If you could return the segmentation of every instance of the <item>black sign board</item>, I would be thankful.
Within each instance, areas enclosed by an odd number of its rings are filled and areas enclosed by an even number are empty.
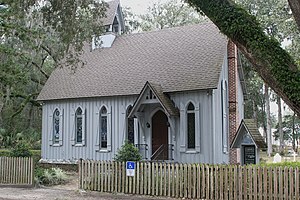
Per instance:
[[[250,164],[256,164],[256,153],[255,146],[253,145],[249,146],[244,146],[244,163],[245,165]]]

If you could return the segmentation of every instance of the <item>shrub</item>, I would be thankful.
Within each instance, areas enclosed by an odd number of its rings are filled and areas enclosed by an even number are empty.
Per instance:
[[[279,163],[263,163],[258,165],[262,166],[275,167],[291,167],[296,168],[296,167],[300,168],[300,162],[281,162]]]
[[[10,157],[11,155],[11,151],[8,149],[1,149],[0,152],[0,157]]]
[[[29,146],[25,143],[23,142],[19,142],[11,151],[11,156],[14,157],[30,157],[32,156],[32,152],[29,150]]]
[[[140,161],[142,157],[138,150],[133,144],[129,143],[126,140],[125,144],[122,145],[115,156],[114,160],[117,161],[121,162],[132,161]]]
[[[39,185],[56,185],[64,183],[67,181],[67,177],[66,172],[59,168],[43,169],[45,168],[36,168],[35,171],[35,182]]]

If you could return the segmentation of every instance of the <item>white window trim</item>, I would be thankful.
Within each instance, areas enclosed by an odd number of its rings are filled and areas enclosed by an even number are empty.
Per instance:
[[[201,148],[200,147],[201,139],[200,112],[200,104],[195,102],[191,100],[188,100],[186,104],[181,103],[180,106],[180,133],[182,133],[184,134],[180,134],[180,152],[190,154],[200,153]],[[187,127],[187,108],[189,104],[190,103],[191,103],[194,105],[195,109],[194,108],[195,116],[195,148],[193,149],[188,148],[187,145],[188,138]]]
[[[125,134],[126,132],[125,137],[125,141],[128,141],[128,125],[129,119],[127,115],[128,114],[130,113],[127,113],[130,107],[133,109],[133,105],[129,104],[131,105],[129,105],[126,107],[125,116],[125,124],[126,122],[125,127],[126,127]],[[136,136],[135,137],[136,133],[136,129],[135,127],[136,125],[136,121],[135,123],[136,119],[134,117],[133,119],[133,135],[134,137],[133,144],[135,144],[135,140]]]
[[[72,146],[79,147],[85,146],[86,144],[86,113],[86,109],[85,109],[81,106],[77,106],[75,110],[72,112],[71,117],[73,118],[73,122],[72,135],[71,142]],[[80,107],[82,111],[82,141],[81,143],[77,143],[76,140],[77,140],[76,125],[76,112]]]
[[[228,107],[228,89],[226,80],[222,80],[221,84],[221,97],[222,97],[221,101],[222,117],[222,150],[224,154],[228,154],[229,152],[228,145],[229,139],[229,135],[228,112],[229,114]]]
[[[57,147],[59,147],[63,145],[63,124],[64,126],[63,119],[63,111],[65,110],[58,108],[60,107],[55,107],[51,112],[50,116],[49,114],[50,130],[50,135],[49,142],[50,146]],[[58,110],[60,114],[59,117],[59,142],[57,143],[54,142],[53,137],[54,137],[53,132],[54,131],[53,127],[54,123],[54,113],[57,109]]]
[[[96,114],[97,123],[96,146],[96,152],[105,153],[111,152],[112,148],[112,134],[111,136],[112,129],[111,131],[112,127],[111,122],[112,118],[111,111],[112,110],[111,107],[105,105],[101,105],[100,107],[95,114]],[[107,111],[107,148],[101,148],[101,144],[100,129],[101,129],[100,124],[101,110],[104,106],[105,107]]]

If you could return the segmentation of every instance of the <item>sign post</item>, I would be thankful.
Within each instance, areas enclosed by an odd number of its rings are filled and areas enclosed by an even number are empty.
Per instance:
[[[126,176],[132,176],[130,177],[135,176],[135,162],[131,161],[127,161],[126,164]]]

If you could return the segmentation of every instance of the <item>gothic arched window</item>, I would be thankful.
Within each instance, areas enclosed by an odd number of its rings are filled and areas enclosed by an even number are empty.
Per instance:
[[[61,134],[60,131],[60,123],[61,125],[60,116],[60,111],[57,109],[56,108],[53,114],[53,137],[52,135],[53,139],[53,144],[57,144],[59,143],[60,135]]]
[[[195,147],[195,107],[191,101],[188,105],[187,110],[187,145],[188,149],[194,149]]]
[[[100,136],[100,148],[107,148],[107,126],[108,128],[107,121],[107,110],[105,106],[103,106],[100,111],[100,134],[99,132]]]
[[[79,108],[81,107],[77,108],[75,115],[75,130],[76,138],[75,136],[76,142],[77,144],[81,144],[83,140],[83,112],[81,108]]]
[[[126,117],[127,121],[127,138],[128,142],[133,144],[134,142],[134,118],[132,117],[128,117],[133,107],[130,105],[129,107],[128,105]]]

